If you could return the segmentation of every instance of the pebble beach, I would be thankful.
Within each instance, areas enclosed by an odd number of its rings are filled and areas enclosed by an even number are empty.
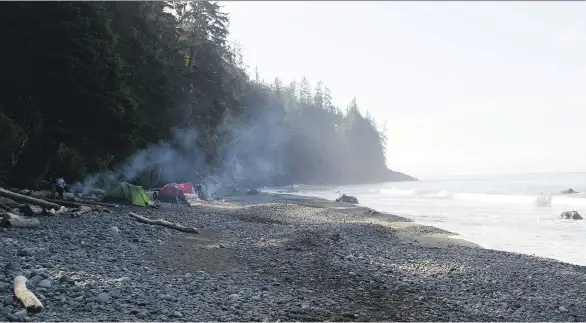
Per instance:
[[[158,210],[124,206],[107,213],[92,212],[76,218],[66,216],[40,217],[41,227],[32,229],[18,228],[0,229],[0,321],[340,321],[586,321],[586,268],[557,261],[513,253],[484,249],[437,228],[419,225],[407,219],[358,206],[310,197],[262,193],[258,195],[237,195],[193,206],[163,204]],[[35,293],[45,307],[41,313],[27,313],[12,294],[12,281],[18,274],[27,277],[29,289]],[[199,234],[187,233],[137,222],[127,214],[131,211],[152,219],[162,219],[199,229]]]

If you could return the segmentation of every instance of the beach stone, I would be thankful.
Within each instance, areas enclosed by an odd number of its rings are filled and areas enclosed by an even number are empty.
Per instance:
[[[19,318],[24,318],[26,317],[28,313],[26,309],[24,309],[19,311],[18,311],[14,313],[15,316]]]
[[[101,293],[96,297],[96,301],[100,303],[107,303],[109,300],[110,302],[111,296],[107,293]]]
[[[10,262],[6,264],[4,268],[7,271],[13,271],[18,269],[18,265],[17,264],[13,262]]]
[[[113,225],[110,229],[111,232],[115,234],[118,234],[120,231],[118,227],[114,226]]]
[[[51,283],[50,281],[45,279],[45,280],[40,281],[37,285],[38,287],[45,288],[51,288]]]
[[[70,277],[68,275],[64,274],[65,275],[62,275],[59,279],[60,282],[65,283],[69,282],[70,281]]]
[[[3,304],[6,305],[12,305],[14,302],[14,297],[11,295],[7,296],[3,299]]]
[[[27,257],[32,256],[32,250],[29,248],[23,248],[18,251],[17,255],[21,257]]]
[[[183,317],[182,313],[178,311],[174,311],[170,316],[174,318],[179,318]]]

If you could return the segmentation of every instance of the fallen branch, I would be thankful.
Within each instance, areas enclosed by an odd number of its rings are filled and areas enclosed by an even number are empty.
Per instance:
[[[17,201],[35,205],[39,206],[46,209],[54,209],[58,210],[60,207],[58,204],[46,201],[46,200],[35,198],[6,190],[0,187],[0,196],[8,198]]]
[[[129,212],[129,215],[134,218],[138,221],[143,223],[162,226],[172,229],[184,232],[197,234],[198,232],[199,234],[198,229],[190,227],[185,227],[179,224],[177,224],[161,219],[154,220],[144,217],[132,212]]]
[[[80,216],[85,213],[91,212],[92,210],[92,208],[88,206],[83,205],[79,207],[79,209],[72,214],[72,217],[76,217]]]
[[[35,218],[26,218],[9,212],[5,212],[0,222],[0,227],[13,227],[32,228],[40,226],[40,221]]]
[[[93,201],[88,201],[82,200],[81,202],[77,201],[65,200],[59,200],[46,198],[42,198],[43,200],[60,205],[68,207],[79,207],[83,206],[94,205],[108,207],[118,207],[118,205],[114,204],[97,202]]]
[[[34,312],[39,312],[43,310],[43,306],[39,299],[26,287],[26,283],[27,279],[23,276],[18,276],[14,278],[13,285],[14,293],[17,299],[23,304],[27,311]]]
[[[0,209],[4,210],[5,211],[9,211],[12,209],[6,205],[2,203],[0,203]]]

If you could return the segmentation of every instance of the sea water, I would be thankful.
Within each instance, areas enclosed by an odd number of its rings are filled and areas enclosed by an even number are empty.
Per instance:
[[[357,197],[361,205],[411,219],[421,224],[430,225],[459,234],[461,238],[491,249],[508,251],[545,257],[580,265],[586,265],[586,220],[573,220],[560,219],[560,214],[564,211],[576,210],[586,219],[586,173],[563,173],[559,174],[528,174],[454,178],[441,180],[422,180],[415,182],[400,182],[364,185],[328,187],[295,185],[295,194],[320,197],[333,200],[343,193]],[[563,194],[559,192],[570,188],[580,193],[574,194]]]

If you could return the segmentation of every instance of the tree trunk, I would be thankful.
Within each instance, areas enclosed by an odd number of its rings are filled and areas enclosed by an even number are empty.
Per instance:
[[[7,182],[8,186],[13,187],[35,189],[40,181],[46,174],[51,163],[57,154],[59,143],[50,136],[46,134],[41,130],[34,134],[34,138],[28,141],[20,155],[18,160],[9,174]]]

